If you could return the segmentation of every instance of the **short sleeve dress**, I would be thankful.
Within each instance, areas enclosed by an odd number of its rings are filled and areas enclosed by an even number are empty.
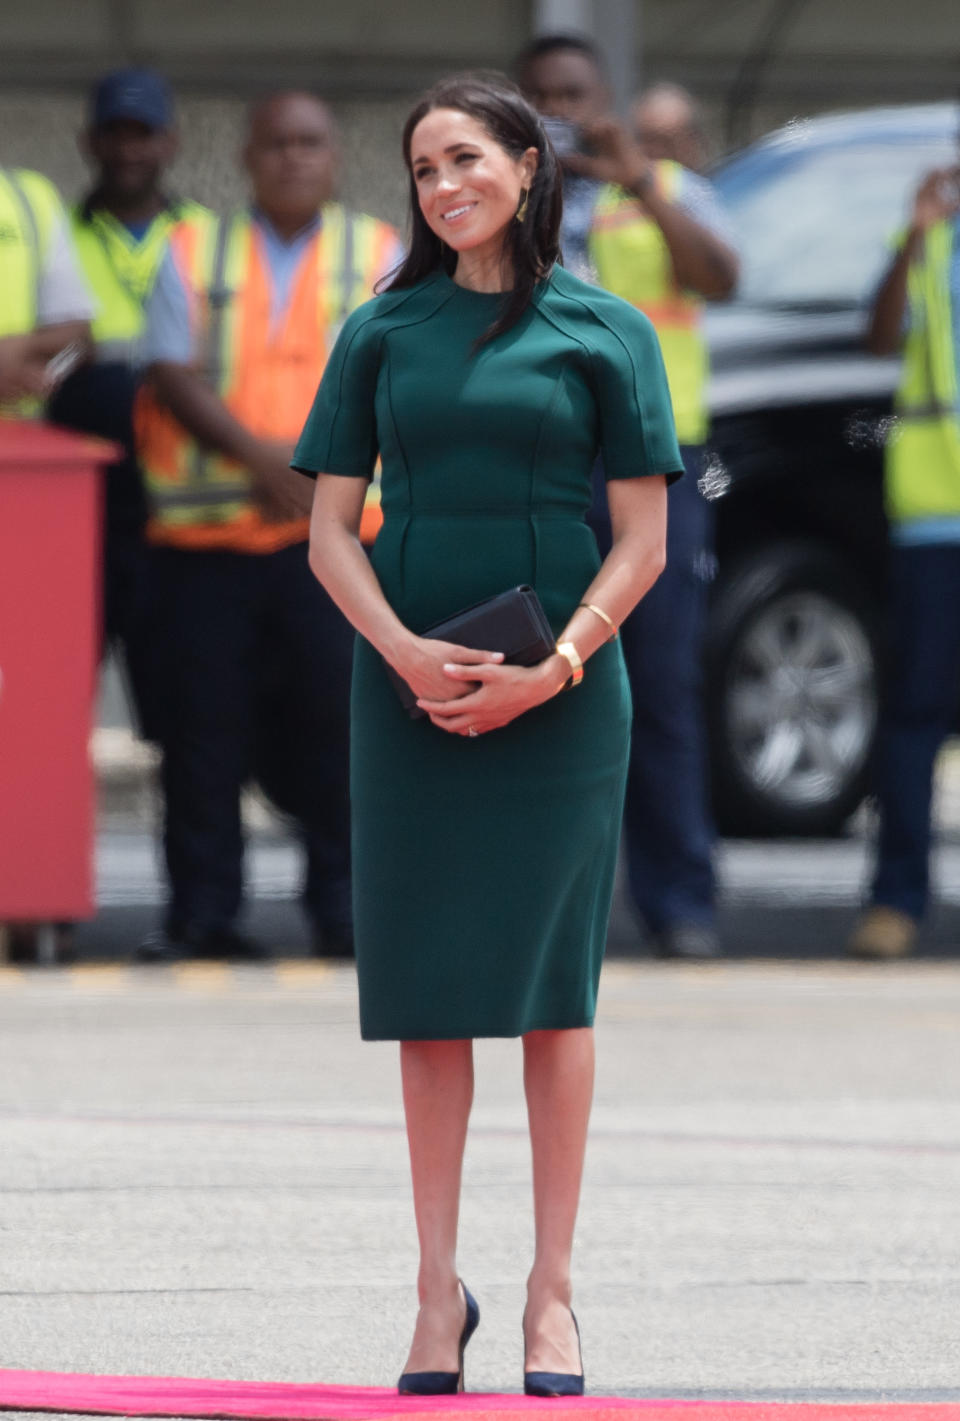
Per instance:
[[[557,268],[538,288],[529,309],[512,329],[476,350],[476,341],[496,316],[500,297],[463,289],[439,271],[413,287],[377,296],[349,318],[334,349],[292,463],[303,472],[369,478],[380,455],[384,523],[371,553],[385,598],[415,633],[483,599],[525,582],[535,587],[556,633],[569,620],[600,565],[597,545],[586,523],[594,461],[601,452],[608,480],[682,473],[659,346],[651,323],[631,306]],[[453,735],[406,715],[375,649],[358,637],[353,676],[351,763],[355,932],[362,1036],[367,1039],[456,1039],[588,1026],[593,1020],[615,872],[629,745],[631,705],[619,642],[608,642],[588,660],[583,683],[478,739]]]

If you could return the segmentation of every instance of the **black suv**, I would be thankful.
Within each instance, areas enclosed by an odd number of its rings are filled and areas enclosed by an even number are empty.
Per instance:
[[[836,833],[864,796],[877,721],[879,632],[886,539],[882,499],[882,454],[899,362],[867,356],[863,336],[871,300],[889,258],[891,233],[906,219],[911,195],[924,170],[956,161],[960,114],[953,104],[867,110],[792,123],[727,160],[711,173],[737,232],[743,264],[737,299],[708,311],[713,426],[704,489],[716,501],[718,565],[707,650],[707,695],[717,819],[722,832],[767,835]]]

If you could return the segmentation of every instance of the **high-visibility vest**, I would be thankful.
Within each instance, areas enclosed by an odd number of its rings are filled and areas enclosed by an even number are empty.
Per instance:
[[[396,232],[386,224],[331,203],[323,206],[321,226],[298,266],[283,315],[275,327],[271,319],[271,276],[262,233],[248,212],[222,219],[186,220],[171,233],[170,248],[191,301],[191,317],[201,353],[199,369],[237,419],[258,438],[293,443],[300,434],[333,343],[346,317],[368,297],[397,245]],[[135,416],[138,452],[152,511],[148,532],[153,541],[187,548],[217,548],[248,552],[269,552],[307,537],[308,519],[273,524],[264,520],[250,497],[250,474],[236,461],[200,446],[155,398],[148,384],[138,395]]]
[[[641,203],[615,185],[606,185],[598,196],[587,245],[600,285],[644,312],[655,326],[666,368],[678,438],[681,444],[702,444],[708,428],[706,392],[708,353],[702,330],[703,299],[677,285],[668,247],[662,232]],[[654,181],[666,199],[673,201],[683,172],[680,164],[662,159],[654,164]]]
[[[56,188],[41,174],[29,170],[0,168],[0,337],[28,334],[37,327],[39,282],[54,223],[63,209]],[[0,416],[22,418],[39,412],[39,402],[32,400],[8,402],[0,408]]]
[[[164,209],[154,217],[144,235],[138,239],[112,213],[88,203],[76,206],[71,213],[71,226],[75,249],[88,283],[96,298],[98,311],[91,326],[98,361],[116,360],[131,364],[135,358],[137,341],[143,331],[145,306],[153,289],[172,229],[182,220],[196,220],[208,215],[205,209],[192,202],[177,202]]]
[[[897,523],[932,517],[960,515],[960,402],[958,398],[958,377],[950,292],[950,279],[955,227],[951,219],[934,224],[925,234],[922,258],[912,263],[907,277],[910,318],[900,382],[895,401],[895,418],[885,452],[885,489],[888,518]]]

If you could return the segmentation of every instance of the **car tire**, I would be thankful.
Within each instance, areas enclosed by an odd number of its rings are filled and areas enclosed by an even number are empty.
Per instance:
[[[715,812],[720,833],[747,836],[805,836],[837,834],[865,796],[878,717],[879,650],[876,617],[867,596],[830,551],[809,543],[780,543],[748,556],[719,578],[710,610],[706,662],[707,715]]]

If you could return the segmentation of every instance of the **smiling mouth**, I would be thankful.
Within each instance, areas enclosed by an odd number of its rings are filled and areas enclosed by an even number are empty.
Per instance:
[[[468,213],[475,205],[473,202],[450,210],[441,214],[442,220],[446,222],[451,221]]]

